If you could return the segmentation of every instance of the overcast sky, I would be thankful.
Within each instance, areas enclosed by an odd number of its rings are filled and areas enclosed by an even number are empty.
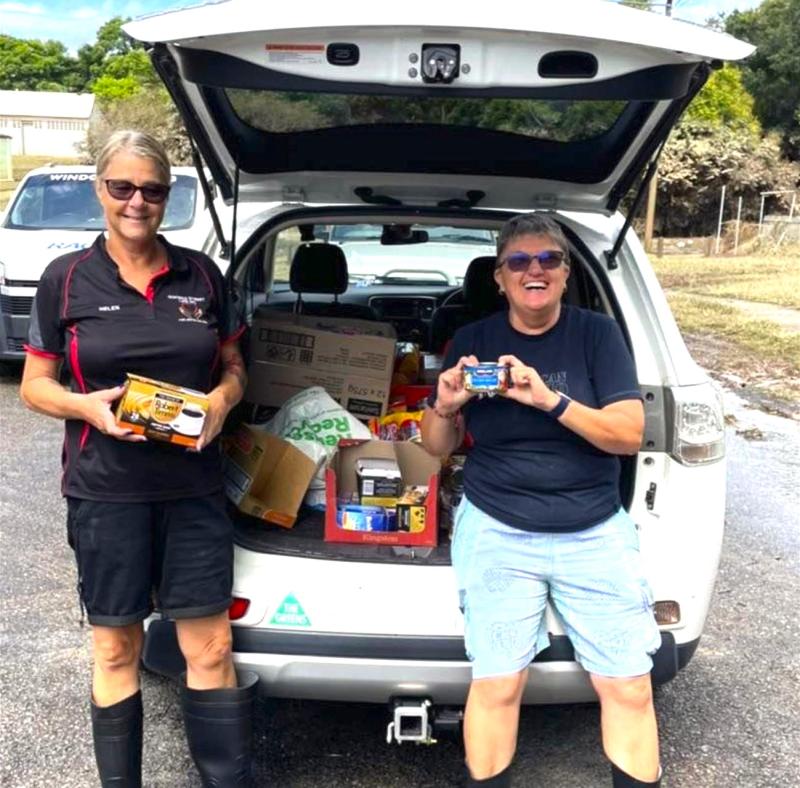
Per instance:
[[[74,53],[81,45],[94,41],[97,29],[114,16],[135,17],[159,11],[197,4],[199,0],[111,0],[100,0],[93,2],[86,0],[0,0],[0,33],[22,38],[54,39],[62,42]],[[722,11],[744,10],[758,6],[762,0],[673,0],[674,17],[700,23]],[[537,2],[555,2],[558,0],[537,0]]]

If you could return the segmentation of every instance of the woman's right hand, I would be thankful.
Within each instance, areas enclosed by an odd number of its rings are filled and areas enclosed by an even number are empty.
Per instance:
[[[464,386],[464,375],[463,370],[464,366],[475,365],[479,364],[478,359],[473,355],[461,357],[455,366],[439,374],[435,406],[445,414],[455,413],[470,399],[474,396],[474,392],[467,390]]]
[[[131,429],[118,427],[112,409],[112,404],[122,396],[125,387],[121,385],[116,387],[96,391],[83,395],[84,420],[102,433],[123,441],[136,442],[143,442],[147,440],[145,436],[133,433]]]

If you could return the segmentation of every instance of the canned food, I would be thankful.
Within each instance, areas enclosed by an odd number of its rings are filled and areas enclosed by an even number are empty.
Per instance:
[[[464,380],[464,385],[467,390],[483,395],[492,396],[499,392],[505,391],[509,388],[510,374],[510,367],[496,363],[481,363],[477,365],[468,365],[463,368]]]

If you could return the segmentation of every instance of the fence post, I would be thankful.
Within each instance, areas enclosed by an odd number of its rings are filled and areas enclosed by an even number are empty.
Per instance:
[[[724,206],[724,202],[726,190],[726,185],[723,185],[721,192],[720,205],[716,238],[716,248],[715,252],[718,256],[720,249],[720,244]]]
[[[738,252],[738,248],[740,228],[740,222],[742,206],[742,202],[743,198],[740,196],[738,200],[738,204],[737,213],[735,234],[734,249],[734,256],[737,256]]]

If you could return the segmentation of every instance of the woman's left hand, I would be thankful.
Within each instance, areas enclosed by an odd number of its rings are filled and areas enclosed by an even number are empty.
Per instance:
[[[531,406],[544,411],[552,410],[559,403],[559,395],[548,387],[534,368],[526,365],[516,357],[512,355],[503,355],[498,360],[499,364],[509,366],[512,384],[502,395],[528,406]]]
[[[221,431],[230,409],[223,394],[220,392],[211,391],[208,396],[208,409],[203,429],[197,441],[196,447],[196,451],[201,451],[211,443]]]

